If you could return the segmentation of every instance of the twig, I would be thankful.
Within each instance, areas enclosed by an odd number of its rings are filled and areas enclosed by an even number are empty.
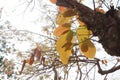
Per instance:
[[[95,12],[95,0],[93,0],[93,4],[94,10]]]
[[[92,66],[89,70],[90,71],[87,71],[86,75],[83,80],[85,80],[86,77],[89,73],[96,65],[96,64]]]
[[[58,77],[57,72],[55,66],[53,67],[54,75],[54,80],[57,80]]]
[[[109,9],[110,9],[107,2],[104,0],[102,0],[102,3]]]
[[[104,72],[101,68],[99,62],[99,60],[97,60],[98,72],[103,75],[106,74],[111,73],[120,69],[120,65],[115,67],[112,67],[112,68],[108,70],[104,70]]]
[[[56,40],[48,36],[37,33],[27,30],[9,30],[15,32],[15,31],[22,32],[26,32],[38,35],[43,37],[47,37],[46,38],[51,40],[56,41]],[[8,30],[7,29],[7,31],[8,31]]]

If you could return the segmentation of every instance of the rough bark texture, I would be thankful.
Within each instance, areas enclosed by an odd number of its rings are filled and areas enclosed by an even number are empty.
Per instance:
[[[80,3],[79,3],[75,0],[57,0],[57,1],[56,5],[61,6],[62,6],[75,9],[78,11],[79,11],[80,15],[79,13],[79,19],[85,23],[86,23],[86,24],[88,28],[89,29],[93,31],[93,35],[96,36],[100,37],[99,38],[99,42],[103,45],[103,47],[107,53],[113,56],[120,56],[120,19],[119,17],[114,15],[112,16],[108,14],[104,14],[97,12],[95,12],[95,11]]]

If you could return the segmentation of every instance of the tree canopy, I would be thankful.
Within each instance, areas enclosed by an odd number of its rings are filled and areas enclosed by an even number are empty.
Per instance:
[[[115,2],[112,0],[91,0],[93,7],[92,9],[83,3],[87,0],[50,0],[46,1],[46,5],[42,5],[42,1],[45,3],[43,0],[34,0],[28,1],[27,0],[23,3],[28,3],[26,7],[23,12],[25,14],[27,10],[31,9],[31,12],[39,6],[40,13],[42,13],[38,22],[44,21],[45,19],[47,26],[42,27],[41,33],[38,33],[27,30],[20,30],[14,27],[11,22],[7,20],[3,22],[1,18],[0,37],[1,48],[0,51],[0,75],[1,73],[0,79],[29,80],[33,79],[40,80],[47,80],[45,79],[52,80],[87,80],[91,79],[94,80],[98,80],[98,78],[105,80],[116,80],[120,78],[118,73],[120,72],[120,48],[119,50],[120,44],[120,31],[119,33],[120,28],[120,24],[119,20],[120,20],[119,0],[116,0],[117,4],[114,5]],[[16,46],[22,47],[28,44],[29,48],[24,51],[16,49]],[[50,6],[56,6],[55,10]],[[112,75],[117,75],[114,77],[109,77]],[[106,12],[105,7],[109,8]],[[52,5],[47,6],[49,2]],[[101,46],[102,50],[98,47]],[[103,56],[105,57],[101,57],[101,53]],[[106,53],[102,52],[105,51]],[[2,14],[2,9],[1,12]]]

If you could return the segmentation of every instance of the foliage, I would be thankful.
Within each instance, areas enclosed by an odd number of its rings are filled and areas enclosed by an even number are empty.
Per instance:
[[[48,13],[52,13],[57,14],[55,22],[52,17],[56,17],[54,16],[48,16],[48,14],[44,14],[47,15],[46,22],[51,25],[50,26],[43,28],[43,34],[41,34],[26,30],[17,30],[17,29],[13,27],[9,21],[3,22],[4,24],[1,23],[0,36],[0,43],[2,44],[0,50],[0,79],[16,80],[27,80],[31,79],[42,80],[54,80],[83,80],[92,79],[90,80],[95,80],[99,77],[104,80],[107,79],[111,80],[111,75],[115,75],[119,76],[119,71],[117,71],[120,67],[120,61],[119,57],[115,57],[107,55],[102,52],[100,52],[98,46],[98,42],[95,38],[93,30],[90,30],[86,24],[86,23],[79,19],[81,12],[79,12],[79,10],[66,7],[67,6],[58,6],[58,13],[53,11],[53,12],[49,10]],[[99,7],[95,10],[95,11],[102,14],[106,13]],[[18,50],[20,49],[15,47],[18,45],[24,47],[24,48],[28,47],[29,46],[30,47],[25,50]],[[54,5],[59,0],[49,0],[53,3],[50,3]],[[102,5],[100,4],[102,0],[98,0],[98,3],[100,7]],[[95,56],[101,54],[105,56],[101,58],[99,57],[101,56]],[[80,3],[84,0],[78,0],[79,4]],[[32,0],[32,1],[28,3],[30,4],[34,2],[31,2],[36,0]],[[24,43],[28,43],[30,45],[26,46],[26,45],[28,45]],[[23,43],[24,45],[21,44]],[[26,47],[23,46],[25,45]]]
[[[96,49],[94,45],[90,40],[90,36],[93,35],[90,33],[92,33],[91,31],[87,29],[86,25],[84,23],[78,20],[78,22],[80,22],[80,26],[76,29],[76,32],[74,32],[71,30],[72,24],[74,21],[72,20],[73,18],[78,16],[77,14],[78,12],[72,9],[66,8],[66,10],[61,12],[61,10],[57,18],[57,23],[59,26],[55,29],[54,34],[54,35],[59,36],[59,37],[56,44],[57,51],[60,53],[60,57],[61,61],[65,64],[68,64],[69,57],[71,56],[71,52],[73,51],[73,45],[77,42],[72,41],[75,40],[74,37],[75,36],[77,36],[78,40],[78,42],[80,49],[85,56],[89,58],[93,58],[95,57]],[[73,34],[76,33],[76,35]]]

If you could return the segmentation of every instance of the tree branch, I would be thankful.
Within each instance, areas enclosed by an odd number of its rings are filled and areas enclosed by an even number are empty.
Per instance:
[[[100,66],[99,61],[100,60],[97,60],[98,72],[103,75],[106,74],[111,73],[120,69],[120,65],[115,67],[115,66],[108,70],[105,70],[103,71]]]
[[[117,12],[118,11],[114,10],[116,12],[114,12],[116,16],[112,15],[111,17],[111,14],[107,15],[109,14],[105,14],[98,12],[97,12],[94,10],[93,10],[82,4],[77,2],[77,0],[57,0],[57,1],[56,5],[61,6],[62,6],[75,9],[75,11],[76,9],[78,13],[79,11],[79,20],[83,21],[87,26],[87,28],[91,30],[93,32],[93,36],[97,36],[99,37],[99,41],[103,46],[103,47],[107,53],[111,55],[120,56],[120,48],[119,50],[120,44],[120,31],[119,33],[120,29],[120,21],[119,23],[120,18],[117,16]]]

